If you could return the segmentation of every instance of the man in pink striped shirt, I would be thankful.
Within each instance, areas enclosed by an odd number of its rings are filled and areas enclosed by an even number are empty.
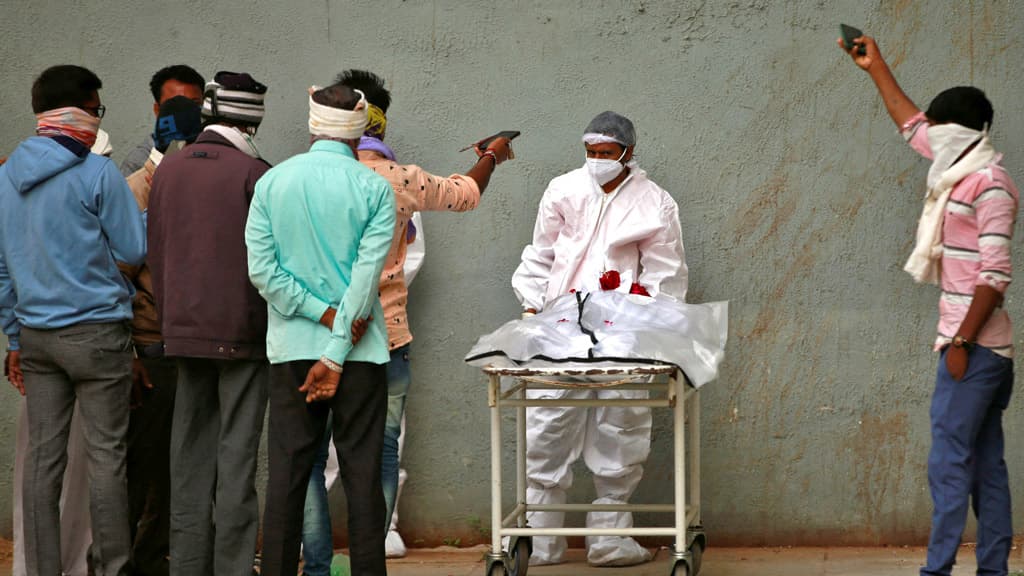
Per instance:
[[[977,551],[978,574],[1005,575],[1012,543],[1011,508],[1001,419],[1013,386],[1012,325],[1002,302],[1012,274],[1010,248],[1019,194],[986,137],[994,113],[982,90],[971,87],[955,87],[940,93],[923,113],[902,91],[871,37],[861,36],[848,51],[856,64],[870,74],[891,116],[912,148],[933,162],[928,177],[928,194],[918,230],[917,245],[906,268],[919,281],[935,281],[941,286],[939,326],[934,348],[941,353],[931,408],[932,446],[927,464],[934,509],[926,564],[919,573],[923,576],[950,576],[964,528],[970,498],[978,520]]]

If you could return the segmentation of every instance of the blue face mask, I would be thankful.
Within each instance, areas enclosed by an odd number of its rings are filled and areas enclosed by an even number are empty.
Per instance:
[[[197,138],[202,129],[201,109],[196,103],[183,96],[177,96],[164,102],[160,107],[153,134],[154,147],[163,153],[172,141],[179,141],[192,142]]]

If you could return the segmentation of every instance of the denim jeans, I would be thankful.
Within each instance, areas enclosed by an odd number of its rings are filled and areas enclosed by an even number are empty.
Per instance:
[[[304,510],[302,540],[304,567],[304,574],[308,576],[329,576],[333,552],[332,530],[328,497],[324,473],[331,445],[332,416],[328,416],[327,423],[314,461],[311,475],[307,490]]]
[[[399,440],[407,395],[411,381],[409,355],[409,346],[408,344],[391,351],[390,361],[387,368],[388,388],[387,410],[381,472],[386,506],[386,522],[384,528],[385,534],[389,529],[397,497],[400,461],[399,456]]]
[[[954,380],[946,368],[944,351],[940,356],[931,409],[932,444],[928,462],[928,474],[934,508],[926,566],[919,571],[922,576],[950,576],[967,517],[969,503],[973,504],[978,523],[976,556],[979,575],[1005,576],[1012,543],[1011,508],[1007,469],[1004,459],[1003,411],[1007,408],[1013,385],[1013,361],[979,345],[970,349],[967,371],[959,381]]]

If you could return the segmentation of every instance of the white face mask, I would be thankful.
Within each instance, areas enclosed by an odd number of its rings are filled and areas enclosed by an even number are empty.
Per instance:
[[[929,170],[927,178],[927,184],[929,188],[936,188],[944,172],[949,169],[967,148],[984,137],[986,133],[957,124],[950,123],[929,126],[927,130],[927,136],[933,155],[933,162]]]
[[[621,162],[629,148],[625,149],[617,160],[593,158],[586,158],[586,165],[591,175],[599,185],[604,185],[617,177],[625,167]]]

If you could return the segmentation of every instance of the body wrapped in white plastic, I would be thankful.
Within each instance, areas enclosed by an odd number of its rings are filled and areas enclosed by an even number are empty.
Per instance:
[[[553,301],[541,312],[532,317],[508,322],[493,332],[481,337],[466,356],[465,361],[474,366],[548,366],[568,363],[609,364],[663,363],[678,366],[696,388],[716,379],[724,354],[728,328],[728,302],[686,304],[664,294],[652,297],[608,291],[567,294]]]

